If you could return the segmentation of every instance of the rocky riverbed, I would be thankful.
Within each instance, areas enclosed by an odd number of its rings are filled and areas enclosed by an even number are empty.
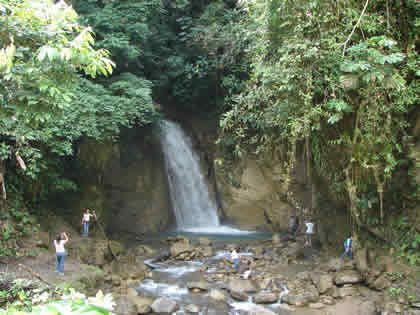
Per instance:
[[[343,314],[361,315],[380,314],[420,314],[417,303],[401,295],[397,297],[390,288],[411,287],[412,293],[418,295],[418,291],[407,267],[394,261],[388,257],[375,257],[373,252],[366,249],[358,249],[354,261],[325,257],[320,250],[304,248],[301,237],[294,241],[276,236],[270,240],[250,242],[240,244],[240,255],[244,261],[250,261],[251,275],[249,279],[245,279],[234,269],[230,256],[230,250],[239,244],[214,242],[204,238],[193,240],[182,237],[168,239],[168,250],[145,262],[151,269],[145,275],[145,279],[138,284],[130,287],[127,292],[127,300],[133,304],[132,313],[185,314],[311,314]]]
[[[75,239],[71,244],[64,277],[60,278],[54,273],[53,253],[45,253],[37,258],[25,258],[22,263],[31,267],[51,283],[73,285],[82,290],[93,292],[99,289],[113,293],[117,303],[116,314],[200,314],[204,315],[217,314],[243,315],[248,314],[356,315],[393,314],[420,315],[420,278],[416,270],[405,265],[390,256],[381,256],[374,249],[359,248],[355,253],[354,260],[342,260],[336,255],[332,256],[317,248],[310,249],[303,246],[303,236],[293,240],[276,235],[271,239],[241,242],[213,241],[206,238],[188,238],[184,236],[170,237],[156,241],[139,241],[124,249],[116,243],[98,239]],[[233,247],[240,247],[239,254],[244,262],[250,261],[251,274],[247,280],[236,271],[230,258],[230,252]],[[2,264],[1,270],[16,271],[17,264]]]

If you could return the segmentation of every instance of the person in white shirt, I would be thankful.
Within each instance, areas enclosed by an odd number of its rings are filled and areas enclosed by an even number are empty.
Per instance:
[[[236,248],[234,248],[231,253],[231,258],[234,264],[235,269],[238,270],[239,264],[239,255]]]
[[[314,223],[313,223],[308,220],[309,221],[305,222],[306,227],[305,240],[305,245],[311,247],[312,247],[312,237],[314,233]]]
[[[64,272],[64,261],[67,254],[64,245],[68,242],[68,238],[66,233],[64,232],[56,235],[56,239],[54,240],[54,244],[56,251],[56,272],[60,273],[58,274],[63,276]]]
[[[96,215],[94,211],[92,215],[92,212],[91,214],[89,209],[85,209],[85,211],[82,216],[82,222],[81,222],[83,226],[83,231],[82,235],[83,237],[87,237],[89,232],[89,228],[90,218],[92,217],[96,218]]]

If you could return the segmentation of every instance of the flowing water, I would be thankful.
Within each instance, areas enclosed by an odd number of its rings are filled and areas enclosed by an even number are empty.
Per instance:
[[[163,121],[161,125],[161,142],[165,158],[166,170],[170,191],[170,195],[178,229],[186,231],[191,230],[213,230],[220,227],[216,204],[211,200],[207,185],[201,173],[199,156],[193,150],[191,139],[185,133],[178,124],[168,121]]]
[[[191,138],[185,133],[179,125],[174,122],[164,120],[161,124],[161,143],[165,161],[165,166],[169,187],[171,201],[176,220],[177,230],[180,231],[205,235],[223,234],[224,235],[243,235],[253,233],[253,231],[243,231],[227,226],[220,224],[216,203],[211,199],[207,183],[201,172],[199,155],[194,152]]]
[[[189,304],[197,305],[202,310],[199,314],[207,314],[206,310],[210,309],[214,310],[211,314],[239,315],[248,314],[249,310],[256,306],[253,300],[253,295],[249,296],[247,301],[236,301],[230,297],[225,288],[223,281],[214,281],[210,282],[211,290],[216,289],[224,293],[226,298],[225,302],[216,301],[209,297],[209,292],[205,293],[194,293],[187,289],[187,283],[190,281],[198,281],[204,278],[200,269],[204,264],[209,268],[204,272],[209,275],[218,273],[219,265],[220,261],[230,258],[230,252],[223,250],[215,252],[214,256],[208,258],[204,261],[185,261],[165,263],[154,263],[153,278],[144,280],[136,288],[140,295],[155,298],[162,296],[166,296],[175,301],[180,305],[180,310],[173,314],[184,314],[184,308]],[[287,288],[283,287],[284,290],[280,294],[278,302],[264,306],[274,311],[278,314],[286,315],[290,315],[289,311],[283,309],[281,302],[281,297],[288,292]],[[253,254],[249,252],[239,252],[240,256],[246,256],[252,258]]]

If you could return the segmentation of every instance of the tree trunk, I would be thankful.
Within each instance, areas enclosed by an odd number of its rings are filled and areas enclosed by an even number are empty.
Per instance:
[[[6,207],[6,201],[7,197],[5,185],[4,176],[4,170],[3,159],[0,158],[0,181],[2,196],[1,206],[1,210],[4,210]]]

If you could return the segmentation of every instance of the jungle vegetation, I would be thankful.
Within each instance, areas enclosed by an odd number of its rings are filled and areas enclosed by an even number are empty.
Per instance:
[[[386,219],[390,205],[397,208],[413,207],[418,199],[418,187],[409,175],[414,166],[408,156],[413,139],[410,135],[418,109],[420,86],[419,42],[420,6],[417,0],[237,0],[73,0],[74,11],[62,1],[0,0],[0,86],[1,92],[0,153],[4,187],[4,191],[30,191],[30,199],[45,199],[56,190],[76,189],[75,184],[62,173],[63,156],[74,155],[78,140],[83,137],[117,140],[122,128],[152,125],[161,119],[153,104],[158,103],[168,110],[215,119],[220,123],[219,145],[223,147],[226,159],[238,159],[248,154],[263,155],[282,145],[288,149],[289,165],[292,170],[297,145],[304,146],[315,175],[327,182],[336,199],[345,203],[358,226],[365,226],[379,237],[385,237],[378,228]],[[46,189],[30,190],[34,181],[40,177]]]

